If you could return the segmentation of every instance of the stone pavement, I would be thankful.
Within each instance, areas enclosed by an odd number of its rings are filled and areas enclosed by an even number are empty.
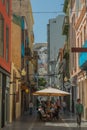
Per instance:
[[[60,120],[46,121],[42,121],[38,120],[36,115],[34,113],[33,116],[30,116],[27,112],[26,114],[19,119],[18,119],[12,123],[11,124],[7,124],[6,127],[2,128],[2,130],[61,130],[59,129],[64,130],[79,130],[79,129],[83,130],[87,130],[87,122],[83,121],[82,120],[82,124],[81,128],[78,128],[76,122],[75,116],[71,114],[65,115],[61,114],[63,115],[60,115]]]
[[[31,130],[31,128],[33,124],[36,120],[36,116],[32,115],[34,116],[30,116],[29,114],[26,114],[24,115],[15,121],[11,122],[13,123],[8,124],[3,128],[1,129],[4,130],[29,130],[30,129]]]
[[[77,128],[76,117],[76,116],[70,113],[69,115],[65,115],[62,117],[62,121],[64,121],[64,122],[67,128],[68,127],[73,128]],[[84,121],[82,118],[81,128],[86,128],[87,130],[87,121]]]

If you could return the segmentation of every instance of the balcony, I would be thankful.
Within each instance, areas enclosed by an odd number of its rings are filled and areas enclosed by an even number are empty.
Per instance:
[[[31,42],[34,43],[34,33],[35,32],[31,31],[31,36],[30,34],[31,38]]]
[[[59,70],[58,74],[62,74],[63,73],[65,64],[63,63],[65,62],[64,59],[59,63],[58,71]]]
[[[65,0],[63,10],[66,14],[66,11],[68,7],[69,1],[71,0]]]
[[[63,23],[62,30],[63,35],[67,35],[68,34],[69,24],[69,16],[65,16]]]
[[[63,58],[66,58],[64,59],[69,60],[69,45],[68,41],[66,41],[64,47],[63,54]]]
[[[69,52],[70,51],[66,50],[65,49],[63,58],[68,59],[69,59]]]
[[[14,14],[13,13],[12,19],[14,23],[20,26],[21,26],[21,17]]]
[[[28,47],[26,47],[25,50],[25,58],[28,58],[26,59],[31,60],[32,58],[32,53],[30,48]]]

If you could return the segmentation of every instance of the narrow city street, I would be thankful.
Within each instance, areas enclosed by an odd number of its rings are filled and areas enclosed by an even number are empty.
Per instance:
[[[0,130],[87,130],[87,0],[25,0],[0,0]],[[77,121],[79,125],[82,126],[77,126]],[[80,121],[82,116],[82,122]]]
[[[75,116],[70,115],[72,114],[65,115],[61,115],[60,119],[61,118],[62,119],[50,121],[42,121],[38,120],[36,115],[35,114],[32,116],[31,116],[27,113],[19,119],[15,121],[11,124],[9,124],[5,127],[1,129],[4,130],[61,130],[59,129],[64,130],[79,130],[79,129],[83,130],[87,130],[87,122],[83,121],[82,120],[82,124],[81,127],[77,127],[77,125],[75,121]]]

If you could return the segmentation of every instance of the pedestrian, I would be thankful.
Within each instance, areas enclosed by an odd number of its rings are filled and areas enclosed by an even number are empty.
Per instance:
[[[57,99],[56,104],[57,107],[61,108],[60,101],[61,100]]]
[[[32,115],[33,111],[33,104],[31,100],[30,99],[29,108],[29,114]]]
[[[64,115],[66,111],[66,108],[67,106],[65,101],[63,101],[62,104]]]
[[[59,119],[59,115],[61,107],[60,102],[59,98],[58,100],[57,98],[56,104],[57,110],[56,108],[57,115],[57,119]]]
[[[81,102],[80,98],[78,99],[77,100],[76,108],[77,120],[77,125],[80,126],[81,124],[81,118],[83,111],[83,104],[81,104]]]

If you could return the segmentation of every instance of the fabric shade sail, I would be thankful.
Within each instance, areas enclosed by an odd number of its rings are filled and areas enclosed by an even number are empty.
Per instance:
[[[46,88],[42,90],[34,92],[33,95],[40,96],[66,96],[71,94],[69,93],[68,92],[57,89],[55,88],[49,87],[47,88]]]

